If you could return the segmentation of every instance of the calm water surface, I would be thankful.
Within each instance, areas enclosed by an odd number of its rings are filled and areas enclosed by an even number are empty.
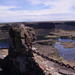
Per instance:
[[[73,61],[75,61],[75,47],[73,48],[64,48],[64,46],[59,43],[62,42],[70,42],[70,41],[74,43],[75,43],[75,40],[69,39],[58,39],[58,43],[57,41],[54,46],[55,46],[55,49],[56,47],[58,51],[60,56],[61,56],[65,59]]]
[[[75,61],[75,47],[73,48],[64,48],[64,46],[59,43],[62,42],[70,42],[70,41],[74,43],[75,43],[75,40],[69,39],[58,39],[58,43],[57,41],[54,46],[55,46],[55,49],[56,47],[58,51],[60,56],[61,56],[65,59],[73,61]],[[9,42],[7,41],[0,41],[0,48],[9,48]]]
[[[7,41],[0,41],[0,48],[9,48],[9,42]]]

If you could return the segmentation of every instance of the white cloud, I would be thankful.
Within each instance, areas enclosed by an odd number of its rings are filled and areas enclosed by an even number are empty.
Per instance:
[[[9,9],[13,8],[17,8],[14,6],[0,6],[0,21],[3,21],[1,20],[6,21],[28,21],[26,20],[33,21],[41,21],[45,20],[43,21],[56,20],[74,20],[75,18],[74,14],[75,16],[75,10],[74,13],[71,9],[72,5],[73,6],[75,2],[74,0],[28,0],[31,4],[35,6],[35,5],[44,4],[46,6],[52,6],[52,8],[45,9],[39,10],[14,10],[14,11]]]
[[[48,10],[51,10],[49,11],[53,13],[54,12],[59,13],[57,12],[61,13],[59,12],[65,13],[66,12],[70,12],[70,9],[72,5],[75,5],[75,0],[27,0],[31,3],[29,4],[36,5],[43,4],[44,6],[48,6],[53,8]]]
[[[0,6],[0,11],[4,10],[8,10],[12,8],[16,8],[16,6]]]

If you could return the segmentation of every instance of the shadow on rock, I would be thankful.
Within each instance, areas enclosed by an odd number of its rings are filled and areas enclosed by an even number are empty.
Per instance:
[[[0,62],[0,66],[2,70],[1,72],[0,70],[0,75],[45,75],[43,72],[43,71],[35,61],[34,59],[30,57],[26,57],[25,55],[20,55],[16,57],[11,57],[8,55],[3,61],[1,58]]]

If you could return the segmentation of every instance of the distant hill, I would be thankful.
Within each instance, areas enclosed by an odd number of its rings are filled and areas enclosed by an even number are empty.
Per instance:
[[[10,23],[6,23],[0,24],[0,38],[8,38],[9,37],[8,32],[8,31],[10,27],[10,25],[14,24],[17,25],[22,23],[26,25],[27,26],[33,27],[33,28],[38,30],[39,31],[38,29],[49,29],[50,30],[51,29],[55,30],[53,29],[57,29],[70,30],[75,30],[75,21],[73,22],[69,21],[69,22],[64,21],[66,22],[62,21],[60,22],[59,20],[58,22],[56,21],[52,22],[20,22]],[[44,30],[43,32],[45,33]],[[41,31],[42,30],[40,30],[40,31]]]
[[[55,28],[55,24],[53,23],[43,22],[45,23],[31,23],[33,24],[28,23],[25,25],[35,28],[41,28],[48,29]]]

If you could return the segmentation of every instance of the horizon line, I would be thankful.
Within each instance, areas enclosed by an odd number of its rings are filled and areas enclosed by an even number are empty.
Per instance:
[[[0,22],[0,24],[5,23],[3,24],[8,23],[22,23],[20,22],[25,23],[23,22],[27,23],[30,23],[35,22],[33,23],[42,22],[75,22],[75,20],[51,20],[49,21],[17,21],[5,22]]]

